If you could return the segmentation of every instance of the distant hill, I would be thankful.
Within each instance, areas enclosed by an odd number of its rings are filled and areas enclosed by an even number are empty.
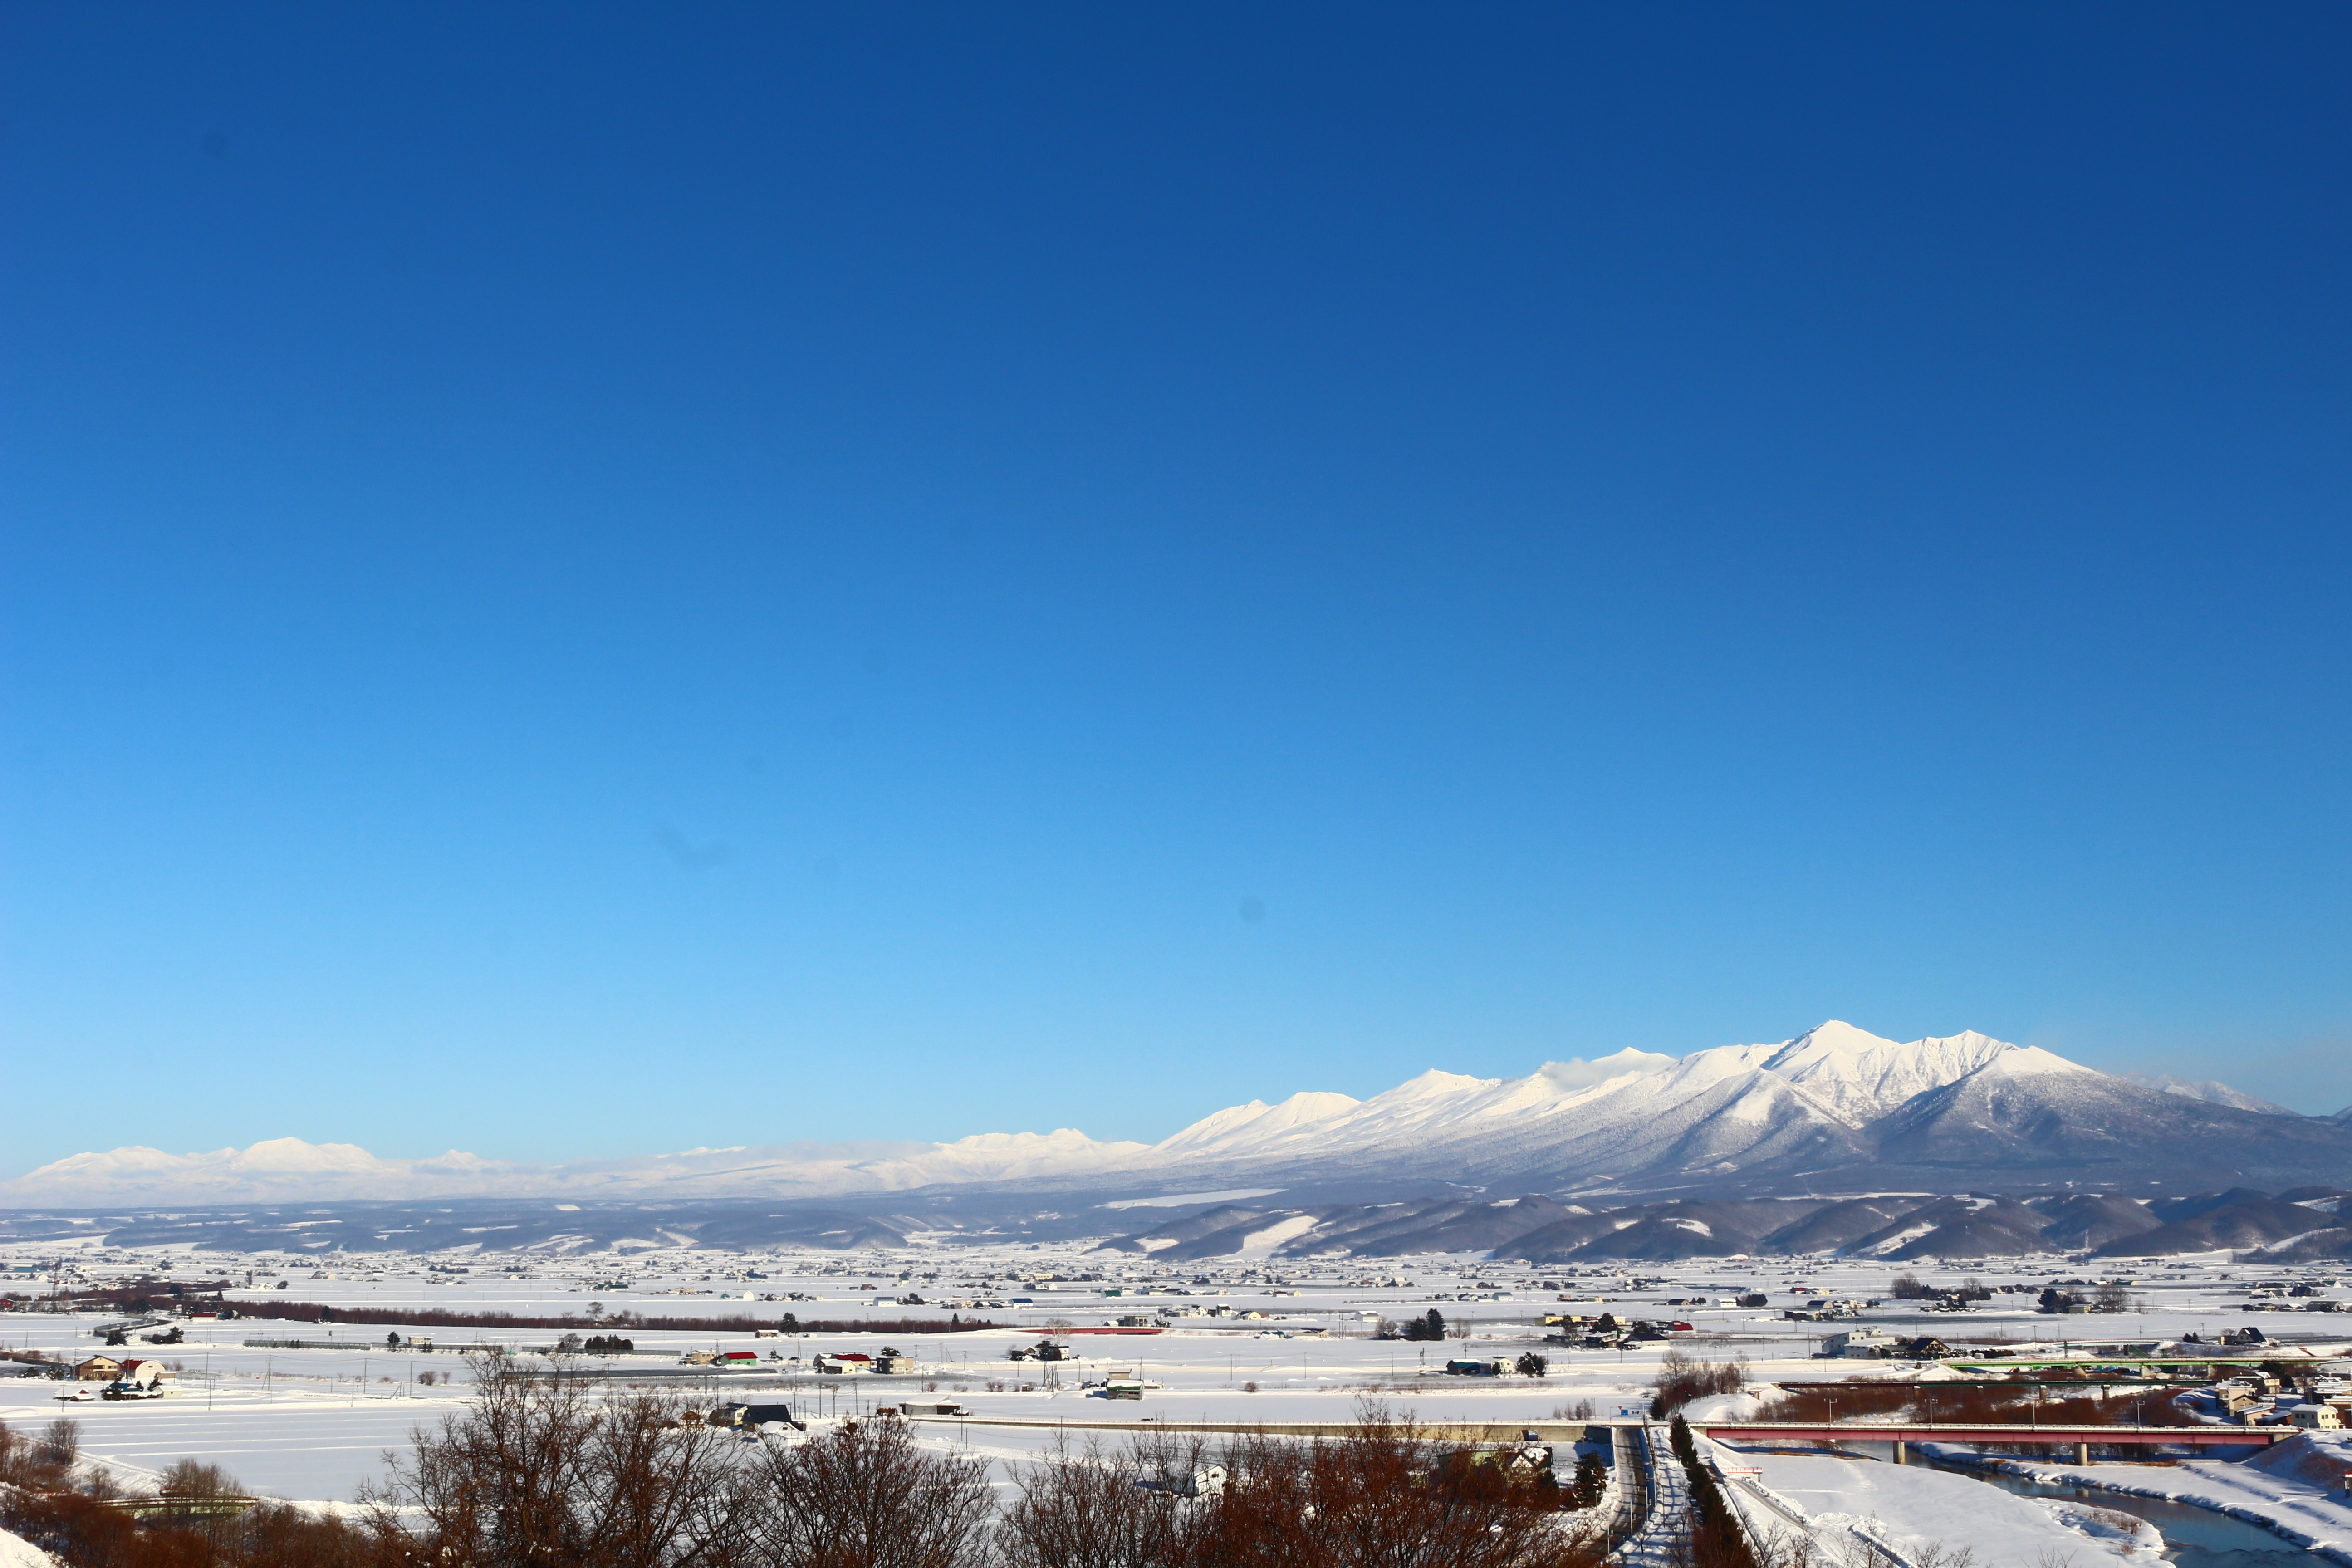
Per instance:
[[[1899,1261],[1928,1259],[1949,1262],[2093,1249],[2097,1256],[2138,1258],[2251,1248],[2261,1260],[2288,1258],[2278,1245],[2290,1237],[2295,1261],[2352,1257],[2352,1230],[2337,1226],[2331,1211],[2345,1194],[2306,1197],[2236,1189],[2191,1198],[2140,1200],[2115,1194],[2051,1194],[2022,1200],[1979,1195],[1893,1195],[1845,1200],[1798,1197],[1702,1199],[1612,1205],[1563,1205],[1537,1196],[1472,1200],[1438,1196],[1406,1203],[1220,1205],[1106,1242],[1103,1248],[1171,1261],[1219,1259],[1401,1258],[1422,1254],[1480,1250],[1496,1258],[1543,1266],[1600,1260],[1669,1261],[1727,1255],[1788,1256],[1825,1252]]]

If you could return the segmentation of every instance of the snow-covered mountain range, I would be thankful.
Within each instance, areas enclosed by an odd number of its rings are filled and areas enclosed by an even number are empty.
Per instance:
[[[547,1166],[498,1162],[455,1152],[429,1160],[383,1160],[352,1145],[276,1139],[242,1150],[177,1155],[142,1147],[74,1155],[0,1184],[0,1204],[21,1205],[251,1202],[477,1195],[623,1198],[808,1197],[989,1184],[1161,1190],[1357,1181],[1523,1184],[1565,1191],[1654,1190],[1710,1184],[1906,1179],[1947,1185],[1980,1179],[2112,1181],[2147,1170],[2211,1166],[2232,1173],[2352,1178],[2352,1119],[2300,1117],[2215,1083],[2126,1079],[1974,1032],[1898,1043],[1833,1020],[1787,1042],[1716,1047],[1679,1058],[1629,1049],[1594,1060],[1548,1064],[1522,1079],[1491,1079],[1431,1070],[1370,1100],[1318,1091],[1221,1110],[1156,1144],[1093,1140],[1079,1132],[983,1134],[947,1143],[779,1144]]]
[[[1150,1144],[1094,1140],[1072,1129],[1049,1133],[985,1133],[946,1143],[879,1142],[737,1147],[551,1165],[496,1161],[457,1151],[421,1161],[381,1158],[358,1146],[280,1138],[237,1149],[180,1154],[138,1146],[70,1155],[0,1185],[0,1205],[207,1204],[492,1196],[543,1196],[594,1199],[701,1198],[732,1195],[804,1197],[858,1192],[889,1192],[942,1184],[1042,1178],[1093,1172],[1150,1153]]]

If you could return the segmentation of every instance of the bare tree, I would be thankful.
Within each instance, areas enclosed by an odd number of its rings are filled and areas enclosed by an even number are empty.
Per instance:
[[[700,1568],[731,1562],[741,1509],[741,1472],[731,1436],[715,1428],[680,1423],[684,1406],[674,1397],[650,1394],[595,1394],[580,1380],[540,1375],[501,1359],[478,1358],[475,1399],[464,1413],[446,1417],[437,1431],[415,1429],[414,1455],[386,1454],[390,1482],[377,1501],[415,1510],[422,1546],[430,1558],[480,1568],[532,1568],[557,1563],[571,1568]],[[378,1518],[388,1526],[394,1514],[381,1508]]]
[[[1025,1468],[1018,1478],[1019,1495],[1008,1509],[994,1536],[998,1559],[1007,1568],[1165,1568],[1178,1561],[1184,1525],[1178,1490],[1192,1491],[1191,1478],[1206,1468],[1199,1444],[1135,1444],[1109,1452],[1094,1444],[1076,1451],[1064,1440],[1042,1460]]]
[[[68,1417],[58,1417],[47,1424],[37,1443],[37,1453],[42,1462],[61,1467],[70,1467],[78,1460],[79,1448],[80,1430],[79,1423]]]
[[[1738,1393],[1748,1380],[1748,1366],[1743,1360],[1717,1363],[1706,1358],[1693,1358],[1672,1347],[1664,1354],[1652,1384],[1657,1394],[1653,1405],[1654,1415],[1663,1417],[1675,1412],[1692,1400],[1706,1394]]]
[[[240,1483],[222,1467],[184,1457],[166,1468],[160,1475],[156,1495],[160,1506],[156,1519],[208,1542],[216,1553],[240,1535],[238,1516],[245,1502]]]
[[[905,1422],[887,1416],[865,1423],[852,1422],[803,1442],[769,1447],[748,1561],[768,1568],[975,1568],[984,1561],[992,1501],[985,1462],[921,1450]]]
[[[1223,1458],[1234,1479],[1219,1500],[1188,1513],[1183,1563],[1190,1568],[1565,1568],[1601,1561],[1602,1544],[1587,1520],[1560,1510],[1558,1488],[1510,1479],[1499,1465],[1476,1462],[1471,1451],[1443,1443],[1377,1405],[1366,1405],[1349,1435],[1305,1444],[1262,1436],[1240,1438]]]

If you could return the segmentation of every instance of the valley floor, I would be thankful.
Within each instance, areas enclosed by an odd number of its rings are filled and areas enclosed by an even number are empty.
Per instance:
[[[1542,1314],[1565,1311],[1688,1322],[1671,1341],[1685,1355],[1746,1360],[1753,1384],[1919,1375],[1914,1363],[1820,1359],[1826,1335],[1864,1325],[1985,1349],[2205,1335],[2259,1322],[2273,1341],[2335,1321],[2244,1311],[2249,1270],[2219,1258],[2145,1265],[2130,1290],[2146,1310],[2090,1319],[2035,1315],[2015,1292],[1966,1313],[1932,1313],[1887,1299],[1885,1262],[1734,1258],[1540,1271],[1461,1257],[1278,1263],[1264,1259],[1166,1266],[1071,1247],[940,1247],[866,1253],[671,1251],[626,1258],[469,1256],[456,1274],[447,1257],[266,1258],[43,1247],[0,1249],[0,1263],[39,1265],[42,1289],[142,1278],[236,1279],[227,1301],[255,1314],[290,1300],[390,1313],[478,1312],[576,1317],[583,1333],[618,1315],[825,1320],[985,1318],[1004,1326],[948,1335],[848,1331],[760,1339],[746,1331],[625,1328],[636,1353],[608,1362],[621,1382],[677,1388],[700,1400],[783,1400],[816,1421],[855,1416],[898,1401],[959,1403],[971,1419],[923,1421],[924,1440],[992,1459],[1000,1480],[1048,1447],[1165,1425],[1344,1424],[1369,1400],[1426,1422],[1519,1428],[1572,1441],[1585,1421],[1643,1410],[1667,1345],[1600,1351],[1546,1344]],[[223,1465],[256,1492],[302,1500],[349,1499],[410,1441],[469,1398],[464,1346],[496,1343],[520,1352],[548,1345],[554,1331],[306,1323],[246,1317],[181,1321],[182,1343],[114,1351],[156,1355],[176,1370],[165,1398],[133,1403],[61,1402],[79,1385],[35,1377],[0,1380],[0,1418],[20,1432],[64,1416],[79,1424],[83,1454],[135,1487],[187,1455]],[[2147,1558],[2147,1540],[2082,1509],[2008,1495],[1966,1476],[1836,1458],[1759,1455],[1757,1484],[1780,1507],[1831,1532],[1874,1531],[1897,1546],[1943,1541],[1976,1547],[1981,1563],[2025,1563],[2056,1547]],[[2352,1513],[2304,1479],[2201,1459],[2178,1467],[2092,1467],[2200,1488],[2217,1502],[2272,1511],[2318,1540],[2352,1537]],[[0,1315],[0,1349],[80,1360],[97,1351],[96,1315]],[[1937,1281],[1974,1274],[1989,1285],[2095,1277],[2099,1267],[2049,1257],[1908,1268]],[[811,1357],[889,1346],[917,1358],[905,1375],[819,1375]],[[1550,1358],[1544,1376],[1444,1376],[1448,1358],[1516,1358],[1529,1352]],[[1375,1325],[1436,1310],[1458,1337],[1428,1344],[1370,1337]],[[1781,1314],[1820,1298],[1879,1299],[1857,1321],[1793,1322]],[[709,1373],[678,1364],[696,1351],[753,1351],[757,1373]],[[1107,1402],[1080,1386],[1115,1373],[1147,1383],[1142,1400]],[[1045,1365],[1008,1356],[1052,1333],[1065,1337],[1075,1359]],[[1150,1317],[1163,1331],[1116,1336],[1066,1331],[1116,1326],[1120,1317]],[[433,1352],[387,1351],[387,1333],[431,1335]],[[246,1344],[281,1339],[331,1340],[331,1349]],[[1763,1310],[1724,1304],[1748,1291],[1768,1295]]]

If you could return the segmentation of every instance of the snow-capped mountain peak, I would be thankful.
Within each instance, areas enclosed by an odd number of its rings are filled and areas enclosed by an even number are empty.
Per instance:
[[[1439,1099],[1492,1087],[1505,1080],[1491,1079],[1483,1079],[1431,1068],[1364,1103],[1374,1104],[1385,1101],[1395,1103]]]
[[[1580,1058],[1544,1063],[1534,1075],[1564,1095],[1577,1093],[1630,1075],[1646,1075],[1670,1070],[1681,1059],[1666,1054],[1645,1052],[1628,1046],[1617,1052],[1590,1060]]]
[[[1779,1047],[1759,1065],[1831,1106],[1852,1125],[1861,1126],[1889,1113],[1916,1094],[1956,1080],[2021,1047],[1970,1031],[1950,1037],[1930,1037],[1900,1044],[1833,1019]]]
[[[1152,1148],[1156,1159],[1172,1159],[1210,1154],[1225,1157],[1272,1151],[1277,1144],[1307,1129],[1350,1111],[1361,1103],[1351,1097],[1335,1092],[1301,1091],[1274,1106],[1258,1100],[1217,1112],[1184,1129]]]
[[[2161,1162],[2175,1151],[2137,1145],[2210,1137],[2242,1151],[2245,1131],[2229,1121],[2266,1106],[2219,1085],[2138,1087],[2045,1051],[1969,1032],[1897,1042],[1833,1019],[1784,1042],[1709,1047],[1678,1058],[1631,1048],[1588,1060],[1547,1063],[1522,1079],[1485,1078],[1431,1069],[1370,1099],[1306,1090],[1272,1104],[1257,1099],[1212,1113],[1156,1144],[1098,1141],[1069,1128],[1048,1133],[982,1133],[950,1142],[788,1143],[526,1167],[454,1152],[431,1159],[381,1159],[356,1146],[282,1139],[193,1155],[137,1147],[69,1156],[0,1186],[0,1203],[67,1204],[131,1200],[181,1203],[439,1195],[802,1196],[992,1182],[1090,1184],[1193,1183],[1203,1190],[1336,1178],[1524,1184],[1523,1191],[1607,1182],[1772,1177],[1886,1163],[2012,1170],[2028,1162],[2063,1164],[2087,1149]],[[2294,1159],[2340,1165],[2352,1112],[2339,1120],[2285,1117]]]
[[[2097,1071],[2039,1047],[2010,1046],[1986,1061],[1985,1067],[2009,1077],[2084,1075],[2102,1077]]]
[[[1777,1068],[1785,1069],[1806,1062],[1833,1059],[1840,1058],[1859,1058],[1885,1052],[1896,1043],[1840,1020],[1831,1019],[1783,1044],[1769,1061]]]

